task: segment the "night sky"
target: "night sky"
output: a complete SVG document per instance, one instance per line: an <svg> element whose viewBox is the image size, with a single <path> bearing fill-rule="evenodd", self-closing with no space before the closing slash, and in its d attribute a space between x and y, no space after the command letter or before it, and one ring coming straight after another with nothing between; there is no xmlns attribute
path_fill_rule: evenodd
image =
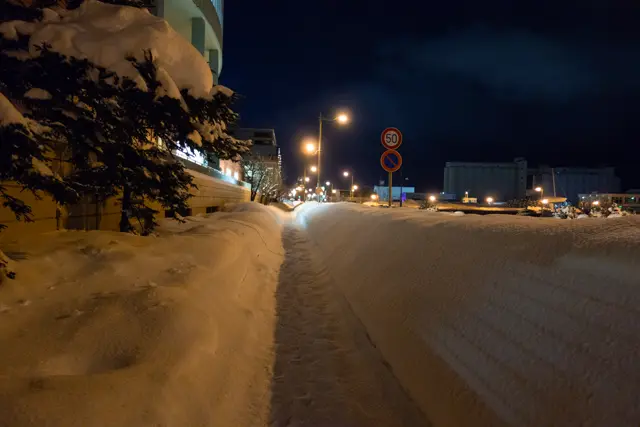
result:
<svg viewBox="0 0 640 427"><path fill-rule="evenodd" d="M227 0L225 6L224 55L221 81L244 97L235 107L241 115L241 126L275 128L289 183L302 173L301 142L305 136L317 137L317 117L320 111L328 115L344 108L354 119L348 127L326 126L323 141L323 179L338 180L342 168L353 169L359 185L372 185L385 176L379 165L381 130L392 125L403 130L404 176L422 192L441 188L445 161L509 161L518 156L526 157L531 166L616 166L624 188L640 188L640 4L635 0L464 0L452 2L417 0Z"/></svg>

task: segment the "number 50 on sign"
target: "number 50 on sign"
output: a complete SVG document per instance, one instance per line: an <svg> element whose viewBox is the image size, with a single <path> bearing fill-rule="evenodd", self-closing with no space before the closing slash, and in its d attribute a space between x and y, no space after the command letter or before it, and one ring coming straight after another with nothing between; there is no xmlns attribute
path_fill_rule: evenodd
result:
<svg viewBox="0 0 640 427"><path fill-rule="evenodd" d="M402 133L396 128L391 127L384 130L381 135L381 143L386 149L390 149L394 150L400 147L402 143Z"/></svg>

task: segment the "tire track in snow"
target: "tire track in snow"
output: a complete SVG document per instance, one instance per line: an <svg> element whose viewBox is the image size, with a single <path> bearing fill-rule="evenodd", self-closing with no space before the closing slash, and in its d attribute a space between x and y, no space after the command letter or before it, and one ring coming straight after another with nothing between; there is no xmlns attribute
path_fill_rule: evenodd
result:
<svg viewBox="0 0 640 427"><path fill-rule="evenodd" d="M307 237L305 231L294 224L288 224L283 232L283 244L286 253L276 293L277 317L275 336L275 356L271 403L271 427L297 426L368 427L373 425L382 427L429 426L423 415L400 386L363 327L348 306L345 299L334 287L326 269L314 254L314 247Z"/></svg>

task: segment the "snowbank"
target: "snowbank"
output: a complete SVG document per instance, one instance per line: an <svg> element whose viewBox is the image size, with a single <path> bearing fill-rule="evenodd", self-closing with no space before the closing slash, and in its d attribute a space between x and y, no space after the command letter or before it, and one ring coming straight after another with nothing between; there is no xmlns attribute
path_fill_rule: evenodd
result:
<svg viewBox="0 0 640 427"><path fill-rule="evenodd" d="M184 225L170 220L161 225L159 236L146 238L110 232L62 232L22 239L18 246L2 247L17 269L17 278L0 285L0 425L13 427L126 426L238 426L265 425L269 415L268 400L256 395L270 388L275 311L274 292L283 255L279 214L257 204L235 206L232 211L188 219Z"/></svg>
<svg viewBox="0 0 640 427"><path fill-rule="evenodd" d="M421 211L369 209L351 204L306 205L297 210L297 217L324 255L329 271L404 387L436 426L632 426L640 422L640 310L640 217L625 217L615 221L595 220L577 222L512 216L455 216Z"/></svg>
<svg viewBox="0 0 640 427"><path fill-rule="evenodd" d="M126 58L129 54L143 60L144 50L151 50L156 61L159 77L167 95L177 98L181 97L179 89L188 89L193 96L206 97L219 92L229 96L233 93L225 87L214 87L212 73L207 63L194 46L172 29L166 21L153 15L146 9L108 4L93 0L87 0L78 8L73 10L57 9L46 9L42 21L37 22L11 21L0 24L0 31L6 38L15 39L18 34L30 35L30 52L32 56L38 55L37 48L46 42L51 45L51 49L64 55L80 58L85 58L98 65L116 72L121 76L128 76L144 88L144 82L139 73Z"/></svg>

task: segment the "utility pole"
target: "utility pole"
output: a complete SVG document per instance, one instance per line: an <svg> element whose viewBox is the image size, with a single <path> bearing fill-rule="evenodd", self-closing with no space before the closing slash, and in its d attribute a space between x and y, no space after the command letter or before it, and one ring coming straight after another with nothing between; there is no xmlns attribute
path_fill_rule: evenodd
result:
<svg viewBox="0 0 640 427"><path fill-rule="evenodd" d="M322 139L323 119L322 113L320 113L319 118L319 132L318 139L317 162L317 181L316 192L318 192L321 187L321 161Z"/></svg>

